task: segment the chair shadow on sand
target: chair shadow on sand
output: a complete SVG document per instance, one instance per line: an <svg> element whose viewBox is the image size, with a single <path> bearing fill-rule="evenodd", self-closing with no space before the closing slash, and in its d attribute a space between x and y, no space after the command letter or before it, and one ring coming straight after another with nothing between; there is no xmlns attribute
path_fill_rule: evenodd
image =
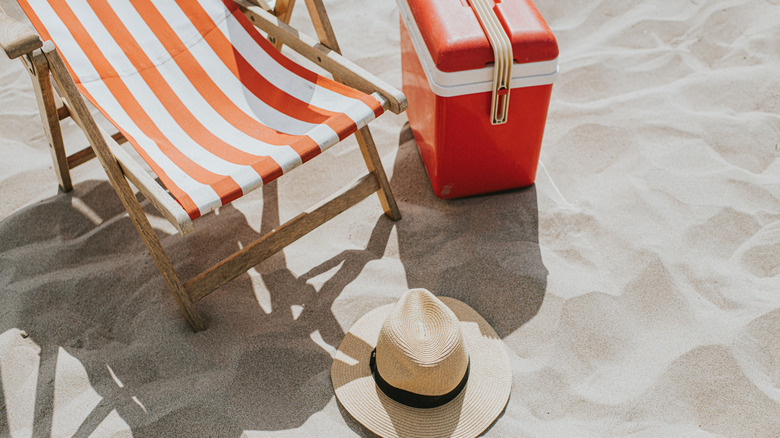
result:
<svg viewBox="0 0 780 438"><path fill-rule="evenodd" d="M79 360L89 377L89 384L104 400L84 418L76 436L89 436L114 409L137 436L159 436L174 430L179 434L197 436L238 436L245 430L282 430L298 427L332 400L329 353L311 341L314 332L326 343L337 346L344 334L330 309L335 299L371 260L382 258L394 223L381 214L365 249L345 251L300 276L287 269L284 253L277 254L255 269L270 297L271 312L266 314L259 306L251 276L244 274L198 305L212 326L202 334L194 334L185 323L109 183L83 180L72 194L61 194L20 210L0 223L0 280L2 287L0 333L18 326L41 348L38 382L35 398L34 436L48 436L52 429L55 371L60 347ZM203 222L218 220L221 226L205 223L185 239L157 230L183 277L199 272L239 245L280 224L275 182L263 188L262 230L255 232L241 212L232 206L221 207L219 214L202 217ZM332 273L317 291L308 281L325 272ZM125 387L120 388L108 371L108 366ZM292 306L299 306L300 313L293 315ZM147 213L154 216L154 208L146 206ZM0 436L5 428L0 420ZM191 384L176 383L191 379Z"/></svg>
<svg viewBox="0 0 780 438"><path fill-rule="evenodd" d="M397 230L400 254L409 287L424 287L436 294L459 298L480 312L502 338L510 334L535 315L543 300L547 274L539 250L536 196L534 187L492 195L445 201L437 199L430 188L408 124L402 130L391 183L404 218L396 224L380 214L365 249L344 251L300 276L288 269L284 253L277 254L200 303L199 308L212 325L203 335L191 333L108 182L83 181L72 194L61 194L18 211L0 223L0 310L0 333L18 326L42 349L35 401L34 436L47 436L52 429L53 389L58 350L60 346L81 362L102 402L84 418L76 436L89 436L114 408L137 436L157 436L174 430L183 435L238 436L245 430L283 430L298 427L334 398L330 378L331 354L311 341L315 333L330 346L337 346L345 334L331 310L334 300L361 273L368 262L382 258L393 228ZM275 183L262 189L262 230L253 229L239 210L229 205L199 220L206 222L185 239L157 230L183 278L207 267L227 253L280 224ZM267 290L272 311L265 313L258 305L257 288ZM372 435L341 409L346 423L360 435ZM317 291L309 280L327 272L330 276ZM124 383L120 388L107 367ZM146 205L147 214L156 215L155 209ZM301 310L297 316L290 309L295 305Z"/></svg>

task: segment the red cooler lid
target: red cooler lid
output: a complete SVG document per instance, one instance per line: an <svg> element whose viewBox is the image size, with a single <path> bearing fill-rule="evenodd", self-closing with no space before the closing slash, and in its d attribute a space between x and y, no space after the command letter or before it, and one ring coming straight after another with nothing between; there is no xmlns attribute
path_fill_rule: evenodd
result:
<svg viewBox="0 0 780 438"><path fill-rule="evenodd" d="M493 62L493 51L474 11L467 0L406 0L434 63L441 72L453 72L483 68L487 64ZM558 47L554 35L533 3L529 0L488 0L512 43L514 62L525 63L554 60L558 55Z"/></svg>

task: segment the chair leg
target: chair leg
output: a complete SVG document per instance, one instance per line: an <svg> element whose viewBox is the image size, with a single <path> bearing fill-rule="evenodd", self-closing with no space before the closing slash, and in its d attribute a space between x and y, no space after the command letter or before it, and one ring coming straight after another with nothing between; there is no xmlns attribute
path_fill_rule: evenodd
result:
<svg viewBox="0 0 780 438"><path fill-rule="evenodd" d="M385 214L391 219L396 221L401 219L401 215L392 192L383 166L368 126L358 129L355 134L369 172L373 173L376 178L380 188L377 192Z"/></svg>
<svg viewBox="0 0 780 438"><path fill-rule="evenodd" d="M121 196L130 216L141 236L149 252L152 256L169 289L177 302L186 320L196 332L208 328L195 308L193 301L184 287L163 247L136 198L131 192L129 197Z"/></svg>
<svg viewBox="0 0 780 438"><path fill-rule="evenodd" d="M321 43L337 53L342 54L324 5L323 0L305 0L306 5L316 33Z"/></svg>
<svg viewBox="0 0 780 438"><path fill-rule="evenodd" d="M197 312L191 299L181 282L136 197L118 162L111 152L96 123L92 117L83 99L59 54L51 43L46 42L42 48L55 80L63 92L63 96L71 106L71 115L76 123L83 129L98 159L105 170L107 176L137 229L149 252L152 256L165 281L187 320L195 331L203 330L207 327Z"/></svg>
<svg viewBox="0 0 780 438"><path fill-rule="evenodd" d="M49 65L45 55L40 49L32 53L30 68L43 126L49 144L55 171L58 179L59 185L63 191L70 192L73 188L68 159L64 146L59 117L50 75Z"/></svg>
<svg viewBox="0 0 780 438"><path fill-rule="evenodd" d="M146 246L156 265L185 318L195 332L208 328L197 311L190 296L176 272L169 258L141 206L124 176L119 183L113 185L130 217Z"/></svg>

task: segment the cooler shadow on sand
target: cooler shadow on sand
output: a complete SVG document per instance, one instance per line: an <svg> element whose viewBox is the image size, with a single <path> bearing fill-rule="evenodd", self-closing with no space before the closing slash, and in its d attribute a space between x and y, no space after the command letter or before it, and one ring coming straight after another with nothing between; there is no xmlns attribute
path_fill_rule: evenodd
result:
<svg viewBox="0 0 780 438"><path fill-rule="evenodd" d="M542 261L539 244L537 199L535 186L494 194L442 201L435 196L426 175L411 129L407 122L400 136L399 147L392 178L392 186L404 217L397 224L401 260L405 268L409 287L423 287L438 295L454 297L468 304L480 313L493 327L501 338L506 337L536 315L542 303L547 283L547 270Z"/></svg>

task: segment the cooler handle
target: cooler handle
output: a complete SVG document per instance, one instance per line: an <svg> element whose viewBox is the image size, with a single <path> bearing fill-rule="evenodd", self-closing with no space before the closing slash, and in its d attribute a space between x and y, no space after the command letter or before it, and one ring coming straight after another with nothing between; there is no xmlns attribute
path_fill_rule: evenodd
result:
<svg viewBox="0 0 780 438"><path fill-rule="evenodd" d="M496 125L507 123L513 61L513 54L511 42L494 11L489 5L488 0L469 0L485 32L494 54L494 75L491 108L491 124Z"/></svg>

